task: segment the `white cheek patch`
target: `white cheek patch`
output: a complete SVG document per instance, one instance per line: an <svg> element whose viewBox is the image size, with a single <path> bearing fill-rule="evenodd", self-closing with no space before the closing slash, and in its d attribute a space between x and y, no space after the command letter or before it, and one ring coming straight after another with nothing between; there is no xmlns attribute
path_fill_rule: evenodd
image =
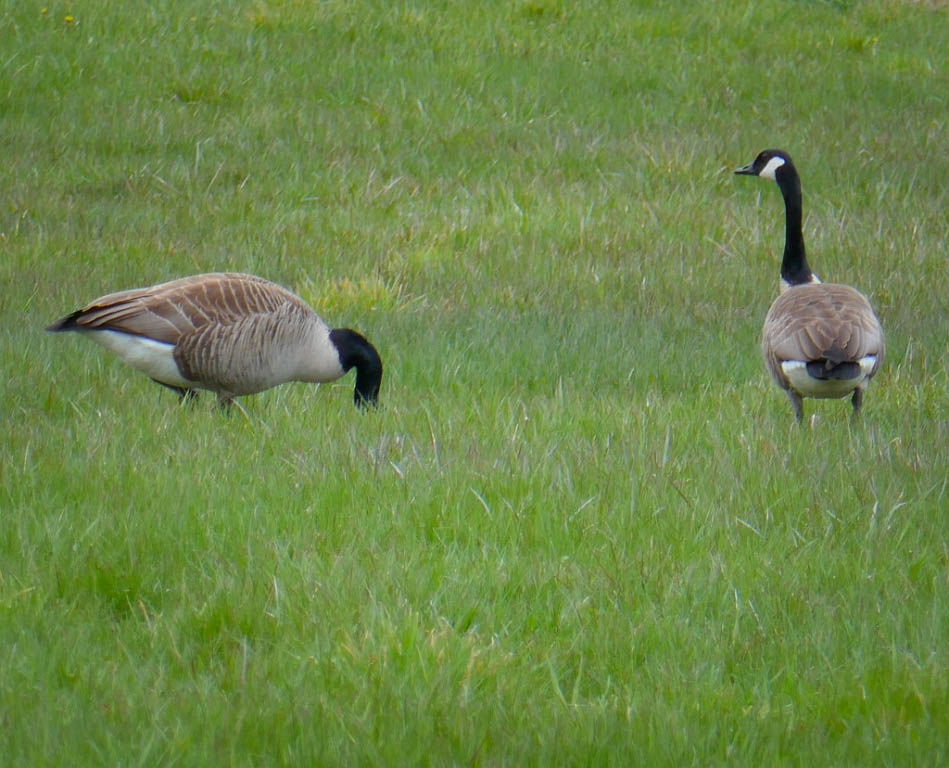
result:
<svg viewBox="0 0 949 768"><path fill-rule="evenodd" d="M784 165L786 161L782 157L776 156L771 158L758 175L761 178L776 181L775 173L777 169Z"/></svg>
<svg viewBox="0 0 949 768"><path fill-rule="evenodd" d="M174 345L163 343L145 337L107 330L82 332L94 341L115 353L131 366L143 372L150 377L164 383L179 387L189 388L195 384L183 378L173 357Z"/></svg>

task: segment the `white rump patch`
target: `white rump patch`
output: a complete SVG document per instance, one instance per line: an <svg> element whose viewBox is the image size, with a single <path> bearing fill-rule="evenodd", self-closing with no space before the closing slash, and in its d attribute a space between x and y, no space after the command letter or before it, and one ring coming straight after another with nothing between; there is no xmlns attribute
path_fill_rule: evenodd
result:
<svg viewBox="0 0 949 768"><path fill-rule="evenodd" d="M876 361L876 355L868 355L856 361L860 368L861 374L853 379L815 379L808 374L805 361L794 360L782 362L781 368L792 389L807 397L816 398L837 398L845 396L858 388L865 388Z"/></svg>
<svg viewBox="0 0 949 768"><path fill-rule="evenodd" d="M173 357L174 345L161 342L145 337L108 330L82 331L82 333L94 341L112 351L133 367L143 372L150 377L163 383L182 388L193 388L196 384L183 378Z"/></svg>
<svg viewBox="0 0 949 768"><path fill-rule="evenodd" d="M776 181L775 171L783 165L787 162L783 158L776 156L771 158L758 175L762 178Z"/></svg>

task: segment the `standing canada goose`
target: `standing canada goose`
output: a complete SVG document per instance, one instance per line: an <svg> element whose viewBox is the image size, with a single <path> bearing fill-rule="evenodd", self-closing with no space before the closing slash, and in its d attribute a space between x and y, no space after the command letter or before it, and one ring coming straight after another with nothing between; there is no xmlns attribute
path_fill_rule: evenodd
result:
<svg viewBox="0 0 949 768"><path fill-rule="evenodd" d="M341 378L351 367L356 369L354 400L357 407L376 405L383 368L377 351L361 334L349 329L330 329L302 299L272 282L251 275L232 273L211 273L187 277L141 289L134 289L104 295L48 327L48 331L77 331L119 355L124 361L185 398L195 396L197 388L215 392L223 406L228 406L234 397L259 392L288 381L327 382Z"/></svg>
<svg viewBox="0 0 949 768"><path fill-rule="evenodd" d="M812 272L806 259L802 230L802 199L800 179L790 156L785 151L770 149L760 153L753 162L736 170L735 174L754 175L776 182L783 196L786 215L786 238L781 269L781 293L771 305L762 330L762 350L770 375L787 394L797 421L802 421L802 397L823 398L840 398L852 393L853 414L859 414L864 390L880 366L884 355L884 335L880 324L867 299L851 286L837 284L823 284Z"/></svg>

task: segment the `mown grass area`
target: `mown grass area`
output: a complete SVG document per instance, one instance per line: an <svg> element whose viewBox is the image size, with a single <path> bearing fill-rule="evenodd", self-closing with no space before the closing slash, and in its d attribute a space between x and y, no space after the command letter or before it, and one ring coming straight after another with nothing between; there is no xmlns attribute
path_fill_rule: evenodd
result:
<svg viewBox="0 0 949 768"><path fill-rule="evenodd" d="M565 3L548 0L470 3L188 2L0 5L0 316L3 320L0 473L0 763L12 765L454 765L941 765L949 753L949 478L946 146L949 18L939 2ZM301 293L331 324L357 327L378 346L386 367L380 411L361 415L351 407L351 377L331 386L289 385L242 401L247 414L222 415L206 395L191 409L87 341L42 333L43 326L102 293L210 270L253 271ZM790 150L803 177L808 255L820 277L854 284L869 295L887 332L887 358L854 425L846 401L807 402L800 429L758 357L759 326L776 291L784 215L775 185L730 173L769 145Z"/></svg>

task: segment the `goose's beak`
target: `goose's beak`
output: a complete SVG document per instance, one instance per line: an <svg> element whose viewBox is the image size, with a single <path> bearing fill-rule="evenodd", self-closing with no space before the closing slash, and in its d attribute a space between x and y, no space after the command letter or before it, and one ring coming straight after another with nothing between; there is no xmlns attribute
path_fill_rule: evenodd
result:
<svg viewBox="0 0 949 768"><path fill-rule="evenodd" d="M753 167L753 163L749 163L749 164L736 169L733 173L740 175L757 175L757 174Z"/></svg>

